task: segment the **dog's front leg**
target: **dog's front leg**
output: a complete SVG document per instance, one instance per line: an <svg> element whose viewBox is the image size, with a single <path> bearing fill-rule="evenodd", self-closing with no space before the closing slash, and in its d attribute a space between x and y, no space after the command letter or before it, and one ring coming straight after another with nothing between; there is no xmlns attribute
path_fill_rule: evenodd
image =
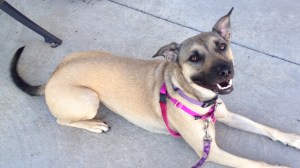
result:
<svg viewBox="0 0 300 168"><path fill-rule="evenodd" d="M208 162L209 161L214 162L219 164L228 166L236 168L289 168L284 166L270 165L266 163L252 160L247 159L237 156L231 154L221 149L214 143L212 147L212 148Z"/></svg>
<svg viewBox="0 0 300 168"><path fill-rule="evenodd" d="M300 149L300 136L295 134L287 133L281 131L261 124L255 122L247 118L237 114L231 112L227 110L223 102L217 109L217 114L221 117L218 117L218 121L219 121L231 127L232 127L246 131L257 134L263 135L268 137L275 141L279 141L283 143L284 144Z"/></svg>

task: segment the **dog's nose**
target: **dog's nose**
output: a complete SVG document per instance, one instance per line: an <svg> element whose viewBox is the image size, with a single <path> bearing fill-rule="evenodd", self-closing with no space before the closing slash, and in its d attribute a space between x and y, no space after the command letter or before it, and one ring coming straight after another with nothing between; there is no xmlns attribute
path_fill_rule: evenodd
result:
<svg viewBox="0 0 300 168"><path fill-rule="evenodd" d="M231 72L228 68L227 70L222 70L224 71L219 72L219 76L222 77L226 77L231 74Z"/></svg>
<svg viewBox="0 0 300 168"><path fill-rule="evenodd" d="M230 74L231 76L232 71L229 66L225 65L227 66L224 66L218 67L218 73L219 77L223 78L227 78Z"/></svg>

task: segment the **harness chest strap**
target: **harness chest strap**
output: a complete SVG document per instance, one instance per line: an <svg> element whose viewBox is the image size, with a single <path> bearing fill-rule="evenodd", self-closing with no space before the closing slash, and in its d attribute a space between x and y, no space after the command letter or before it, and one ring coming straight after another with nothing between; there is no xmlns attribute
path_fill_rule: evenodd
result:
<svg viewBox="0 0 300 168"><path fill-rule="evenodd" d="M173 137L178 138L182 136L177 132L170 128L168 120L167 111L166 104L162 102L160 102L160 105L162 113L163 119L167 128L169 132Z"/></svg>
<svg viewBox="0 0 300 168"><path fill-rule="evenodd" d="M166 107L167 100L165 99L169 98L174 105L178 108L182 109L182 110L190 115L192 115L196 119L200 119L205 120L205 129L204 146L203 153L201 158L196 165L191 168L197 168L202 166L205 162L208 157L209 154L211 141L212 141L207 132L208 125L209 123L209 119L212 119L212 122L215 123L216 119L214 115L215 109L215 102L214 104L205 115L200 115L187 107L179 101L172 97L168 95L167 91L166 86L167 85L163 84L160 91L160 105L163 119L167 128L169 132L173 137L178 138L182 136L177 132L170 128L170 126L168 121L167 110L167 105ZM203 106L206 103L200 102L199 105Z"/></svg>
<svg viewBox="0 0 300 168"><path fill-rule="evenodd" d="M211 104L212 100L208 101L211 105L213 104L206 114L202 115L192 110L183 104L183 103L172 97L167 93L166 85L164 84L163 84L160 91L160 103L162 114L168 130L172 130L172 131L169 132L174 132L169 126L166 113L167 109L166 107L167 99L166 101L167 97L175 106L175 107L179 108L188 114L194 117L195 117L195 119L207 120L211 119L214 124L216 121L215 114L214 116L215 109L216 105L215 107L216 98L212 99L214 100L214 103ZM200 102L201 104L201 108L203 105L207 105L207 103L206 102ZM176 90L180 91L179 89ZM170 134L173 135L172 133Z"/></svg>

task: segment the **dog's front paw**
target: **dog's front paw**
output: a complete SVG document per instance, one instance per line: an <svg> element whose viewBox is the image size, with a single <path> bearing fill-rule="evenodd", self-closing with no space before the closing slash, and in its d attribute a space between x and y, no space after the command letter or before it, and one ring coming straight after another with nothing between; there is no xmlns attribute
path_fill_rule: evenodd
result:
<svg viewBox="0 0 300 168"><path fill-rule="evenodd" d="M287 133L283 135L284 140L283 143L290 146L300 150L300 136L295 134L293 134Z"/></svg>
<svg viewBox="0 0 300 168"><path fill-rule="evenodd" d="M272 168L292 168L290 167L277 165L276 166L272 166Z"/></svg>
<svg viewBox="0 0 300 168"><path fill-rule="evenodd" d="M273 141L279 141L286 145L293 147L300 150L300 136L292 133L286 133L278 130L274 130L276 131L273 131L270 137Z"/></svg>
<svg viewBox="0 0 300 168"><path fill-rule="evenodd" d="M265 163L262 162L261 165L257 166L257 168L259 167L260 168L290 168L290 167L279 165L272 165Z"/></svg>
<svg viewBox="0 0 300 168"><path fill-rule="evenodd" d="M266 163L262 163L264 164L260 167L265 168L290 168L290 167L279 165L271 165Z"/></svg>

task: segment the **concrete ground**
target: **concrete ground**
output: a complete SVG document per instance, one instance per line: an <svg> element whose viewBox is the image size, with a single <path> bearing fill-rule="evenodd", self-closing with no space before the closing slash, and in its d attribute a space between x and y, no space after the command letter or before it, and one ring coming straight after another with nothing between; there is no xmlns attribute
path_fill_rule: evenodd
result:
<svg viewBox="0 0 300 168"><path fill-rule="evenodd" d="M0 11L0 74L0 167L6 168L35 167L72 167L107 168L118 167L173 168L192 167L199 159L191 148L181 139L175 139L169 136L152 133L144 130L128 122L124 119L112 113L106 108L101 109L101 118L112 126L109 132L101 135L78 129L58 125L46 106L44 97L31 97L18 90L12 82L9 73L9 64L14 53L20 46L27 45L19 63L19 71L22 77L32 84L42 84L46 82L57 64L63 57L72 52L87 50L105 50L128 57L148 59L162 46L174 41L179 42L202 31L209 31L218 18L227 13L231 7L235 7L232 15L233 39L232 47L235 57L235 66L236 74L234 82L235 90L230 95L222 96L229 109L265 125L272 126L284 131L300 134L300 85L300 40L300 2L296 0L284 1L277 0L269 1L256 0L248 1L221 0L211 1L207 0L199 1L162 0L150 1L128 0L34 0L28 1L8 0L8 2L34 21L63 40L63 44L55 49L49 47L41 37ZM273 164L287 165L294 168L300 168L300 151L264 137L245 132L217 123L217 143L224 149L236 155ZM213 163L206 163L207 168L218 168L225 167Z"/></svg>

